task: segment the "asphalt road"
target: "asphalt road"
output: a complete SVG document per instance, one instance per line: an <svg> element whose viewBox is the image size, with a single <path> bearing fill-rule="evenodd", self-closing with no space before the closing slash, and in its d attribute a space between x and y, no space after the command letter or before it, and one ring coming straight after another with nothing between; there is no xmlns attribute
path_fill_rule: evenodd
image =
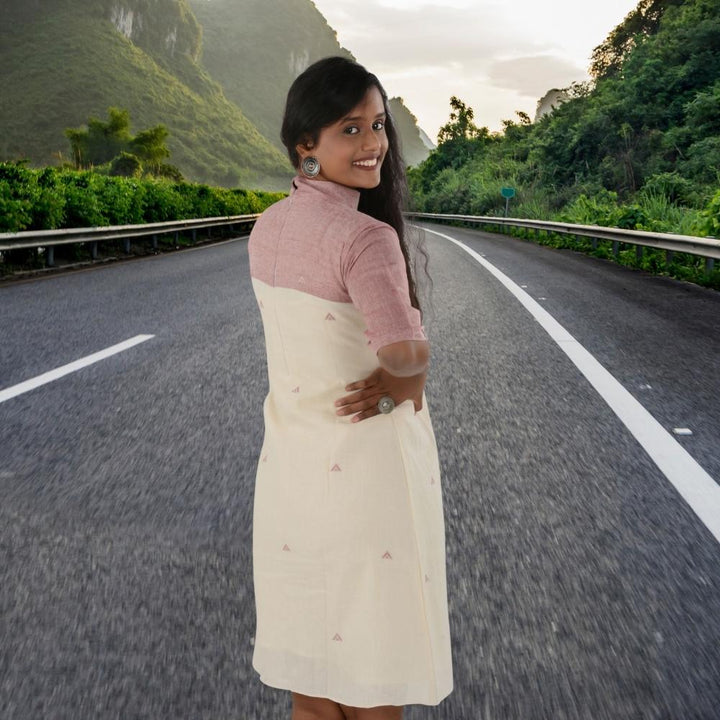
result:
<svg viewBox="0 0 720 720"><path fill-rule="evenodd" d="M251 516L255 465L262 438L262 401L267 388L262 328L249 280L246 241L240 240L189 251L0 287L0 390L143 333L154 338L0 404L0 719L284 720L290 717L290 694L261 685L250 664L255 619L251 559ZM455 690L439 707L407 707L405 718L456 720L717 720L720 716L720 544L597 392L522 305L485 269L448 240L426 233L434 291L424 320L433 348L427 396L440 451L447 534L448 580ZM680 282L652 277L588 257L480 232L436 227L470 245L537 299L665 428L688 427L694 434L675 438L712 477L720 480L720 294Z"/></svg>

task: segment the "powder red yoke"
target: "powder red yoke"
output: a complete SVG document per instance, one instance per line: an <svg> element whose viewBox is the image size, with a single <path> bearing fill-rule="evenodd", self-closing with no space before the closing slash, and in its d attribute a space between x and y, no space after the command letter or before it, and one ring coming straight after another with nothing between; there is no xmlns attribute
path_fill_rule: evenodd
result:
<svg viewBox="0 0 720 720"><path fill-rule="evenodd" d="M249 240L251 276L269 285L295 289L337 302L353 303L362 314L367 326L367 337L374 352L384 345L403 340L425 340L426 336L421 325L420 312L410 304L405 263L395 230L389 225L358 211L359 191L332 182L308 180L299 176L294 179L290 196L267 209L258 220Z"/></svg>

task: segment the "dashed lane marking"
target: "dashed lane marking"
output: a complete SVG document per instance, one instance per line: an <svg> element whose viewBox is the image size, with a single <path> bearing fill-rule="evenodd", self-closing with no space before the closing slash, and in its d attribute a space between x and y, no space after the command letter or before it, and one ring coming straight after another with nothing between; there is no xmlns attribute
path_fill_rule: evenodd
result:
<svg viewBox="0 0 720 720"><path fill-rule="evenodd" d="M0 404L10 399L76 371L128 349L154 337L154 335L141 334L92 354L72 362L0 391Z"/></svg>

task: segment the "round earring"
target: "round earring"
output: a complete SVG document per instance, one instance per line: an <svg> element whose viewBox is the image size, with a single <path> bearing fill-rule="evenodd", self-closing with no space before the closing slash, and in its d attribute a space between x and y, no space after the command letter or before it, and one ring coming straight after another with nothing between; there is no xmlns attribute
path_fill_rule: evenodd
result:
<svg viewBox="0 0 720 720"><path fill-rule="evenodd" d="M317 176L320 171L320 164L316 157L308 156L302 160L301 165L301 170L304 176L308 178L313 178Z"/></svg>

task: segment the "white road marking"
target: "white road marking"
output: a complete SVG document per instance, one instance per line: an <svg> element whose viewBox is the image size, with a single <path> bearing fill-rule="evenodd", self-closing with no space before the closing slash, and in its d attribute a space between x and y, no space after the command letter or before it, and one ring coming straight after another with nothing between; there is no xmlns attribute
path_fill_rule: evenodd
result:
<svg viewBox="0 0 720 720"><path fill-rule="evenodd" d="M65 365L0 391L0 403L36 388L85 367L151 339L154 335L141 334Z"/></svg>
<svg viewBox="0 0 720 720"><path fill-rule="evenodd" d="M674 434L678 435L689 436L693 434L691 429L687 428L674 428L673 430Z"/></svg>
<svg viewBox="0 0 720 720"><path fill-rule="evenodd" d="M464 250L501 282L520 302L573 362L637 440L657 466L714 536L720 543L720 486L657 420L561 325L536 301L507 276L465 244L447 235L425 228L425 229L454 243Z"/></svg>

